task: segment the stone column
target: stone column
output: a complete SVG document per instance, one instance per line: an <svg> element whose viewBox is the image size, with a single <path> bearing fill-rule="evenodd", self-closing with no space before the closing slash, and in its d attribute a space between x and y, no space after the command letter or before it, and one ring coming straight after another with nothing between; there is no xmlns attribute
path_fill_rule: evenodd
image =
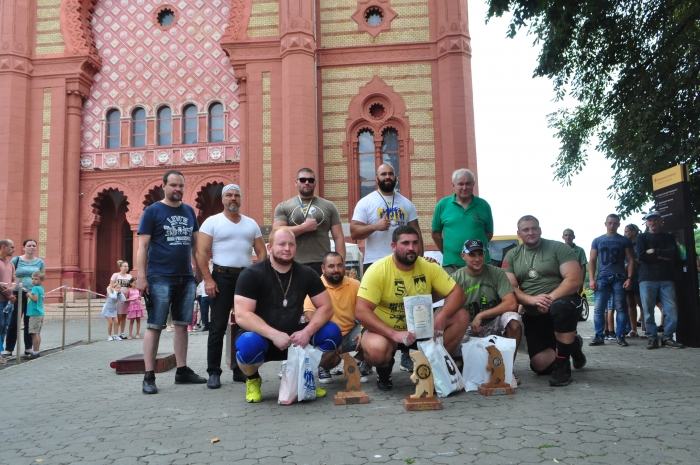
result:
<svg viewBox="0 0 700 465"><path fill-rule="evenodd" d="M286 2L280 2L280 17L282 77L281 95L282 99L282 174L283 192L286 197L297 193L294 183L295 174L300 168L307 167L312 169L319 175L318 166L316 84L316 43L314 35L314 12L315 2L311 0L290 0Z"/></svg>
<svg viewBox="0 0 700 465"><path fill-rule="evenodd" d="M442 191L437 192L439 198L451 194L451 173L458 168L468 168L476 174L477 170L471 68L471 50L468 26L467 5L463 0L437 0L437 18L438 27L437 40L437 50L438 54L437 75L433 80L437 85L433 95L438 95L437 106L439 110L438 128L435 132L441 134L439 148L440 152L436 158L441 161L441 166L437 166L436 185L442 187Z"/></svg>

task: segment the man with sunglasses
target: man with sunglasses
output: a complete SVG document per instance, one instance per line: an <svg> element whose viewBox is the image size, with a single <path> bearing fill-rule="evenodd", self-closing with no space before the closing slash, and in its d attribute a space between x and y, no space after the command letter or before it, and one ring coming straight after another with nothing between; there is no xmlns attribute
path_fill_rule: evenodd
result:
<svg viewBox="0 0 700 465"><path fill-rule="evenodd" d="M335 252L339 253L345 261L346 252L344 236L338 210L332 202L315 195L316 180L314 172L308 168L303 168L297 172L295 183L298 190L298 195L286 201L282 202L275 208L273 228L288 226L296 237L297 249L297 261L311 267L321 276L323 272L321 268L324 256L331 251L329 235L330 230L335 246Z"/></svg>

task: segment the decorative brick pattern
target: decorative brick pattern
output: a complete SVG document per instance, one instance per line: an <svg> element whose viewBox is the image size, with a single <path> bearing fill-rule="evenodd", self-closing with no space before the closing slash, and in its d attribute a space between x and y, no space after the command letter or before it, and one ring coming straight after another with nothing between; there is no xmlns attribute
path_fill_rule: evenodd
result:
<svg viewBox="0 0 700 465"><path fill-rule="evenodd" d="M37 247L38 256L46 257L47 228L48 208L48 190L49 172L51 113L51 88L45 88L43 94L42 121L41 167L40 172L40 199L39 222L39 237Z"/></svg>
<svg viewBox="0 0 700 465"><path fill-rule="evenodd" d="M279 0L252 0L252 8L247 30L247 35L252 38L259 37L273 37L279 35Z"/></svg>
<svg viewBox="0 0 700 465"><path fill-rule="evenodd" d="M35 51L36 55L53 54L59 54L65 52L65 45L61 31L61 27L59 17L61 0L37 0L36 39L36 46Z"/></svg>
<svg viewBox="0 0 700 465"><path fill-rule="evenodd" d="M337 47L376 44L384 44L418 42L425 42L429 40L430 32L428 0L391 0L391 6L398 16L391 21L391 30L381 32L376 39L366 32L358 30L358 25L352 18L358 7L358 0L321 0L320 16L321 24L321 47Z"/></svg>
<svg viewBox="0 0 700 465"><path fill-rule="evenodd" d="M263 210L264 226L272 226L272 208L271 204L272 192L272 174L271 151L272 140L271 129L271 109L270 72L262 72L262 103L263 135L262 139L263 147Z"/></svg>
<svg viewBox="0 0 700 465"><path fill-rule="evenodd" d="M359 93L359 88L378 76L402 96L406 105L406 114L410 122L410 134L414 141L414 152L410 157L411 177L418 177L411 183L413 201L417 208L426 243L432 244L429 231L433 211L436 204L435 163L431 67L428 63L416 63L412 64L346 67L338 68L326 68L322 70L322 111L323 133L324 193L326 197L336 203L343 221L349 221L349 212L347 202L347 183L344 184L344 190L335 187L337 180L347 178L347 160L342 153L341 144L345 142L346 120L351 99ZM341 210L340 203L344 202L345 208ZM396 8L394 0L391 5Z"/></svg>
<svg viewBox="0 0 700 465"><path fill-rule="evenodd" d="M152 118L157 107L164 103L170 106L175 117L179 116L185 102L196 104L199 114L205 114L210 101L221 101L227 114L227 141L238 142L239 117L238 112L238 89L229 60L218 44L226 25L231 3L227 0L173 0L167 3L177 10L178 21L175 25L164 31L154 23L153 12L164 0L105 0L97 2L92 21L96 47L103 62L103 68L94 76L95 82L84 105L81 144L81 152L96 151L104 142L104 119L107 108L118 107L123 118L129 118L130 111L138 104L146 108L148 118Z"/></svg>

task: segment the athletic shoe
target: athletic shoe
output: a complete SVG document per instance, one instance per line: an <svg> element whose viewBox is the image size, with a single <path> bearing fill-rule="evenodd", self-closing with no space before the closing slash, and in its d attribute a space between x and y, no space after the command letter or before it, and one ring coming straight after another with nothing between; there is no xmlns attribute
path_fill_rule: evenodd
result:
<svg viewBox="0 0 700 465"><path fill-rule="evenodd" d="M155 394L159 391L155 383L155 376L151 371L151 375L149 378L148 374L145 375L142 384L142 392L146 394Z"/></svg>
<svg viewBox="0 0 700 465"><path fill-rule="evenodd" d="M246 402L252 403L256 403L262 401L261 384L262 379L259 377L254 379L247 379L246 382L246 397L245 395Z"/></svg>
<svg viewBox="0 0 700 465"><path fill-rule="evenodd" d="M123 338L118 335L114 335L112 336L114 341L121 341L122 339Z"/></svg>
<svg viewBox="0 0 700 465"><path fill-rule="evenodd" d="M589 344L589 346L600 346L605 344L604 338L596 335L593 339Z"/></svg>
<svg viewBox="0 0 700 465"><path fill-rule="evenodd" d="M607 336L604 338L607 340L616 340L616 336L614 332L607 332Z"/></svg>
<svg viewBox="0 0 700 465"><path fill-rule="evenodd" d="M391 375L393 364L392 366L386 367L377 367L377 386L379 390L384 391L388 391L392 390L393 386Z"/></svg>
<svg viewBox="0 0 700 465"><path fill-rule="evenodd" d="M585 355L582 351L583 341L582 337L578 334L576 334L575 339L576 345L574 349L571 354L571 357L573 362L573 366L575 369L579 369L583 368L586 364L587 360Z"/></svg>
<svg viewBox="0 0 700 465"><path fill-rule="evenodd" d="M657 338L655 337L649 337L648 340L647 345L647 349L651 350L654 349L658 349L659 347L659 343Z"/></svg>
<svg viewBox="0 0 700 465"><path fill-rule="evenodd" d="M408 352L402 352L401 354L400 371L413 372L413 368L414 364Z"/></svg>
<svg viewBox="0 0 700 465"><path fill-rule="evenodd" d="M550 386L557 386L559 387L568 385L571 381L571 366L569 358L556 357L554 364L554 371L549 381Z"/></svg>
<svg viewBox="0 0 700 465"><path fill-rule="evenodd" d="M193 370L186 366L181 369L179 374L176 370L175 379L175 384L203 384L207 383L207 379L200 376L193 372Z"/></svg>
<svg viewBox="0 0 700 465"><path fill-rule="evenodd" d="M625 336L620 335L616 337L617 344L620 346L625 347L629 346L624 337Z"/></svg>
<svg viewBox="0 0 700 465"><path fill-rule="evenodd" d="M329 373L332 375L338 376L342 376L344 373L344 365L342 359L340 364L339 364L335 367L331 369Z"/></svg>
<svg viewBox="0 0 700 465"><path fill-rule="evenodd" d="M234 382L238 382L242 383L247 381L247 377L237 365L232 369L233 373L233 380Z"/></svg>
<svg viewBox="0 0 700 465"><path fill-rule="evenodd" d="M317 398L324 397L327 395L327 391L321 388L317 387L315 388L316 396Z"/></svg>
<svg viewBox="0 0 700 465"><path fill-rule="evenodd" d="M682 344L672 339L667 339L662 341L662 345L663 347L672 348L682 349L686 347Z"/></svg>
<svg viewBox="0 0 700 465"><path fill-rule="evenodd" d="M281 379L286 368L286 365L287 361L282 361L280 369L278 373L278 377Z"/></svg>
<svg viewBox="0 0 700 465"><path fill-rule="evenodd" d="M644 330L638 332L639 336L639 338L644 339L646 339L647 338L646 331L642 331Z"/></svg>
<svg viewBox="0 0 700 465"><path fill-rule="evenodd" d="M123 333L122 333L118 336L122 339L119 340L125 339L128 337Z"/></svg>
<svg viewBox="0 0 700 465"><path fill-rule="evenodd" d="M107 340L108 341L114 341L114 340L113 336L110 335Z"/></svg>
<svg viewBox="0 0 700 465"><path fill-rule="evenodd" d="M2 356L5 357L11 357L12 353L12 352L4 350L1 353Z"/></svg>
<svg viewBox="0 0 700 465"><path fill-rule="evenodd" d="M332 378L328 370L325 369L319 366L318 371L318 379L320 383L325 384L330 383L332 382Z"/></svg>
<svg viewBox="0 0 700 465"><path fill-rule="evenodd" d="M358 363L358 365L360 373L360 383L364 383L368 382L368 377L371 373L371 368L366 362L362 361Z"/></svg>

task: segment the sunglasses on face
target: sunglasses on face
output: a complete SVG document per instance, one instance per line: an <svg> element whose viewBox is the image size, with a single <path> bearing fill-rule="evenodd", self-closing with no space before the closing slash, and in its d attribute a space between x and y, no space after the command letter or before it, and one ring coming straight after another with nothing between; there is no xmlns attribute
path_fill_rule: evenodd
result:
<svg viewBox="0 0 700 465"><path fill-rule="evenodd" d="M307 178L301 177L297 179L300 183L304 184L305 183L309 183L313 184L315 182L315 178Z"/></svg>

